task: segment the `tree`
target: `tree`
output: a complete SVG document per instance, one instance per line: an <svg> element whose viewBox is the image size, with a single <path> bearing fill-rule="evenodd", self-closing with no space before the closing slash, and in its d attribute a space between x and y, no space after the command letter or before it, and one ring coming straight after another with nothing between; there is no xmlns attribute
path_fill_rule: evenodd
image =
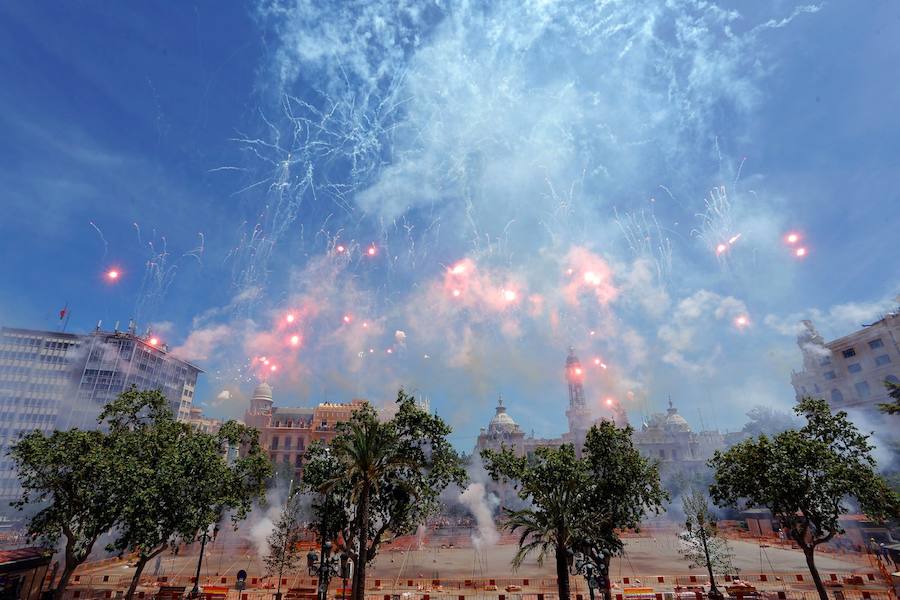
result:
<svg viewBox="0 0 900 600"><path fill-rule="evenodd" d="M715 518L710 512L706 495L695 489L692 493L683 497L683 508L686 519L685 523L686 533L682 538L681 554L694 566L707 569L710 583L709 597L722 599L723 595L716 587L715 574L726 574L733 571L732 554L726 541L717 535Z"/></svg>
<svg viewBox="0 0 900 600"><path fill-rule="evenodd" d="M794 411L807 421L801 429L782 432L771 439L765 435L739 443L725 452L717 451L709 462L715 471L715 484L709 488L713 499L719 506L737 506L741 504L767 507L805 554L807 564L821 600L827 600L827 593L815 565L814 554L818 545L829 541L841 531L838 520L840 515L848 510L847 499L855 500L863 512L873 519L880 520L897 516L900 511L900 498L875 471L876 463L870 452L874 448L849 420L843 411L833 414L824 400L806 397L797 404Z"/></svg>
<svg viewBox="0 0 900 600"><path fill-rule="evenodd" d="M278 579L278 589L275 598L280 598L281 580L285 572L293 570L301 559L298 544L302 541L301 525L298 512L297 494L288 498L273 529L267 540L268 548L263 560L268 576L276 575Z"/></svg>
<svg viewBox="0 0 900 600"><path fill-rule="evenodd" d="M746 414L749 420L742 428L743 432L751 436L757 436L764 434L771 436L787 430L799 427L801 424L794 415L787 412L776 410L770 407L758 405L750 409Z"/></svg>
<svg viewBox="0 0 900 600"><path fill-rule="evenodd" d="M39 431L34 431L21 438L13 447L10 454L16 465L23 490L23 498L11 504L22 511L26 505L43 505L29 520L27 529L28 537L52 548L64 537L64 565L59 583L53 593L54 600L60 600L75 569L88 558L98 538L111 529L119 516L122 497L116 458L110 436L102 432L74 430L56 431L48 436Z"/></svg>
<svg viewBox="0 0 900 600"><path fill-rule="evenodd" d="M605 600L611 600L609 570L611 558L624 550L624 545L617 532L626 529L638 529L644 517L650 512L660 514L669 497L661 485L658 464L643 457L632 443L632 427L619 428L613 422L605 420L591 427L586 437L583 453L591 483L584 507L585 513L576 535L575 548L591 561L599 573Z"/></svg>
<svg viewBox="0 0 900 600"><path fill-rule="evenodd" d="M177 543L191 543L213 523L219 522L227 511L231 511L234 525L246 516L255 500L263 497L266 479L271 476L271 467L258 442L256 431L235 422L227 422L217 434L202 433L185 423L175 421L169 409L166 397L159 391L139 391L132 387L106 406L99 419L107 423L117 459L116 472L123 495L116 529L117 537L108 549L139 554L125 600L132 600L144 568L149 561ZM230 465L224 457L225 447L242 445L246 451Z"/></svg>
<svg viewBox="0 0 900 600"><path fill-rule="evenodd" d="M355 565L352 587L352 600L364 600L366 567L375 557L382 543L396 536L409 534L439 508L439 494L451 483L463 485L466 478L458 457L447 439L451 430L443 420L420 409L413 398L400 389L397 414L387 422L380 422L374 409L367 405L356 410L348 421L338 425L339 431L326 450L314 444L307 453L303 481L306 488L322 495L314 507L321 522L321 507L326 506L341 513L327 517L329 525L320 525L320 536L332 526L341 527L340 533L346 545L345 550Z"/></svg>
<svg viewBox="0 0 900 600"><path fill-rule="evenodd" d="M888 403L882 403L878 404L879 409L883 412L891 415L900 414L900 384L885 380L884 384L890 397L891 397L893 401Z"/></svg>
<svg viewBox="0 0 900 600"><path fill-rule="evenodd" d="M516 570L530 553L537 552L537 560L540 565L550 551L554 551L559 600L568 600L570 596L568 560L578 529L584 525L584 507L590 482L586 464L577 458L572 444L565 444L557 448L540 446L530 458L516 455L509 447L498 451L484 449L481 454L488 472L494 480L515 481L520 499L531 501L532 507L516 510L504 508L506 519L502 526L513 533L519 533L518 550L511 563Z"/></svg>
<svg viewBox="0 0 900 600"><path fill-rule="evenodd" d="M568 557L578 552L583 557L582 564L590 564L599 576L605 599L611 598L609 567L612 556L622 553L624 545L616 530L637 528L648 511L661 512L668 496L661 486L657 465L645 459L632 444L630 427L620 429L611 421L602 421L588 430L581 459L577 458L571 444L555 448L539 448L531 459L515 455L511 449L481 451L487 470L495 480L516 481L519 498L531 502L531 507L519 510L503 509L508 518L504 525L508 530L520 532L519 548L512 565L517 568L529 553L537 551L540 563L551 549L555 555L560 600L569 598Z"/></svg>

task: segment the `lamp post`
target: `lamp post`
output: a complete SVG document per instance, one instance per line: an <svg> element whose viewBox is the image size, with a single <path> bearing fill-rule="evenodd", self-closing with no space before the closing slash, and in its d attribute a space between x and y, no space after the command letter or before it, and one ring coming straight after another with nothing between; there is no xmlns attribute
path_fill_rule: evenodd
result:
<svg viewBox="0 0 900 600"><path fill-rule="evenodd" d="M601 550L598 554L597 559L601 564L597 564L582 552L575 556L575 572L584 576L588 586L590 600L595 600L594 589L602 586L603 590L608 590L609 582L608 575L605 571L604 566L606 564L607 554Z"/></svg>
<svg viewBox="0 0 900 600"><path fill-rule="evenodd" d="M200 594L199 579L205 547L208 537L208 525L204 530L201 539L201 547L196 570L194 585L188 596L190 598L199 598Z"/></svg>
<svg viewBox="0 0 900 600"><path fill-rule="evenodd" d="M307 554L307 564L309 575L318 577L317 600L327 600L328 589L331 576L340 575L344 582L344 588L346 588L346 580L349 575L349 558L344 552L338 557L330 556L333 545L330 541L326 541L322 546L320 559L313 550ZM342 592L342 599L346 593Z"/></svg>

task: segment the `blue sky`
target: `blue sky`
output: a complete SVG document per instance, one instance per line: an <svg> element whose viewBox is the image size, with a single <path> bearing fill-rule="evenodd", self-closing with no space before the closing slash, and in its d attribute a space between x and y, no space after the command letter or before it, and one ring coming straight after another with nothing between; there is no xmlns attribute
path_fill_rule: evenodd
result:
<svg viewBox="0 0 900 600"><path fill-rule="evenodd" d="M689 420L736 429L751 405L790 406L789 372L800 365L791 327L799 318L814 317L826 336L839 336L890 307L900 287L897 253L900 110L900 6L887 0L860 3L722 2L613 2L601 9L578 2L353 2L4 5L0 10L0 252L0 323L55 328L57 311L68 302L73 331L135 317L208 372L200 397L210 414L239 415L264 355L279 370L266 373L283 405L363 396L384 402L400 384L429 396L435 409L455 423L459 445L467 447L501 391L522 426L550 436L564 429L565 390L560 376L567 346L574 345L585 363L588 398L597 405L609 395L624 403L635 423L671 395ZM782 237L799 230L809 254L797 261ZM111 266L124 273L114 286L103 279ZM740 237L718 257L714 248L739 233Z"/></svg>

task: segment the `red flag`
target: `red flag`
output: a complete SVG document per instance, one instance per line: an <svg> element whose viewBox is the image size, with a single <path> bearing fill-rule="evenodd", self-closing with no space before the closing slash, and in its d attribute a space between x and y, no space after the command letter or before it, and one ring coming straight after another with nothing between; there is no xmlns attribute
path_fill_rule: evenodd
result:
<svg viewBox="0 0 900 600"><path fill-rule="evenodd" d="M59 319L62 320L64 319L68 312L67 306L65 307L59 311Z"/></svg>

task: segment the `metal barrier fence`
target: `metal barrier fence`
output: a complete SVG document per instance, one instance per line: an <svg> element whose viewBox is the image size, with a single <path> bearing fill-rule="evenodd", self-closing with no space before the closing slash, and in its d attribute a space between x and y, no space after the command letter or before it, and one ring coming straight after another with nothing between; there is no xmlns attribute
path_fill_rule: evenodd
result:
<svg viewBox="0 0 900 600"><path fill-rule="evenodd" d="M68 589L62 598L65 600L115 600L123 598L125 589L90 590L78 589ZM832 591L832 595L835 600L891 600L895 597L887 591L846 590L842 591ZM216 594L212 597L221 600L274 600L274 590L230 590L223 594ZM764 600L819 600L818 595L815 591L790 591L767 591L759 592L758 597ZM437 600L437 596L432 592L405 592L398 594L385 593L381 594L366 593L365 600L396 600L397 595L402 600ZM539 593L509 593L501 590L489 596L498 600L557 600L558 594L549 592ZM462 593L440 594L441 600L473 600L486 597L486 593L481 590L467 590ZM651 594L655 600L675 600L675 594L671 591L656 591ZM149 600L156 598L156 594L140 590L136 596L141 600ZM587 600L587 593L572 591L572 600ZM624 600L620 590L613 594L614 600ZM334 600L342 600L341 595L332 593L328 596ZM287 596L289 589L281 591Z"/></svg>
<svg viewBox="0 0 900 600"><path fill-rule="evenodd" d="M498 577L494 578L448 579L403 577L399 578L371 578L367 580L367 588L375 590L387 589L414 590L418 591L439 588L443 591L483 589L494 586L501 589L511 586L526 588L556 589L556 578ZM634 585L672 586L707 583L707 575L645 575L613 576L614 583L627 586ZM71 586L93 589L127 588L131 580L131 573L82 575L76 573L71 580ZM827 585L881 585L885 583L879 573L870 570L861 572L835 571L825 571L820 574ZM785 584L809 584L813 582L809 573L741 573L740 579L748 582L774 585ZM193 586L196 579L192 576L147 576L141 578L141 586ZM293 588L316 587L319 581L314 577L293 576L281 578L281 588ZM236 584L236 576L201 576L200 585L233 588ZM279 586L276 578L249 576L246 583L249 589L273 589ZM579 584L582 578L572 577L573 586ZM732 580L732 576L725 576L720 579L726 583ZM337 585L341 580L333 579L332 584Z"/></svg>

